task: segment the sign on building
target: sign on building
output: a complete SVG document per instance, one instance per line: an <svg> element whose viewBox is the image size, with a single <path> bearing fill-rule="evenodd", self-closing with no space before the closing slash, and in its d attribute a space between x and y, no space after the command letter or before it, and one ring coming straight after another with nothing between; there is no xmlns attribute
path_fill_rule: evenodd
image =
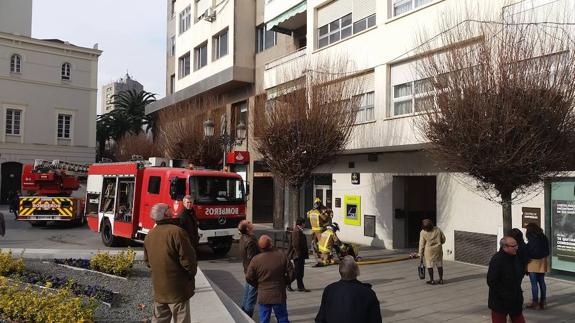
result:
<svg viewBox="0 0 575 323"><path fill-rule="evenodd" d="M522 228L526 228L528 223L534 223L541 227L541 209L537 208L523 207L522 210Z"/></svg>
<svg viewBox="0 0 575 323"><path fill-rule="evenodd" d="M361 225L361 197L354 195L344 195L344 213L345 211L344 220L344 224L359 226Z"/></svg>
<svg viewBox="0 0 575 323"><path fill-rule="evenodd" d="M356 172L352 172L354 173L351 173L351 184L355 185L359 185L360 183L360 173Z"/></svg>

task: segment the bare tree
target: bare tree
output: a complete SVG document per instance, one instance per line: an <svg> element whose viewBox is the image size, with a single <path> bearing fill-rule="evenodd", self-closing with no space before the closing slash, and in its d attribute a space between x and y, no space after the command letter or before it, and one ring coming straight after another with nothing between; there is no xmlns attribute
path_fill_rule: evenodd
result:
<svg viewBox="0 0 575 323"><path fill-rule="evenodd" d="M256 97L256 110L261 110L261 105L265 103L266 117L257 127L256 147L273 173L285 181L291 187L290 210L290 224L296 220L299 201L299 188L311 178L312 171L318 166L331 160L346 147L355 121L355 115L359 102L355 96L362 93L363 75L348 75L347 71L351 70L351 64L344 60L331 60L324 59L306 64L302 75L302 65L292 66L281 74L292 80L273 90L273 96L268 96L266 100L260 96Z"/></svg>
<svg viewBox="0 0 575 323"><path fill-rule="evenodd" d="M145 159L148 159L150 157L157 156L157 152L151 138L147 135L142 132L138 134L127 134L117 141L114 146L114 156L117 161L127 161L131 160L135 156L141 156Z"/></svg>
<svg viewBox="0 0 575 323"><path fill-rule="evenodd" d="M425 112L416 122L424 138L431 143L431 151L438 162L450 171L466 173L478 181L480 187L490 198L502 204L503 226L505 231L512 228L511 204L514 200L548 177L555 176L573 167L572 163L575 152L575 118L573 112L575 93L575 56L572 28L558 23L534 23L535 16L532 20L481 21L470 19L456 25L444 25L440 36L423 40L417 70L420 80L415 82L415 110Z"/></svg>
<svg viewBox="0 0 575 323"><path fill-rule="evenodd" d="M215 167L221 162L222 156L222 150L215 138L204 138L203 122L210 117L216 124L215 131L219 131L221 125L218 124L221 114L225 113L224 106L220 105L215 98L209 97L207 98L199 98L193 99L164 111L159 111L156 123L157 133L157 138L156 143L159 149L166 157L174 159L185 159L196 165L200 165L208 167Z"/></svg>

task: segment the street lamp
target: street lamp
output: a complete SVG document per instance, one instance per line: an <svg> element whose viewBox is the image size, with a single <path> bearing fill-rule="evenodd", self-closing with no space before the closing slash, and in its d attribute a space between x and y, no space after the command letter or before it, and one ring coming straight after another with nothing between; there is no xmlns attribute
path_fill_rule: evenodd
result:
<svg viewBox="0 0 575 323"><path fill-rule="evenodd" d="M218 142L218 144L222 146L224 154L223 155L223 170L226 166L226 158L227 152L231 151L236 145L241 145L245 139L247 131L247 127L243 121L239 122L236 127L236 136L232 137L227 131L227 120L225 114L222 117L222 134L216 138ZM203 123L204 133L205 137L213 137L214 135L215 124L210 118Z"/></svg>

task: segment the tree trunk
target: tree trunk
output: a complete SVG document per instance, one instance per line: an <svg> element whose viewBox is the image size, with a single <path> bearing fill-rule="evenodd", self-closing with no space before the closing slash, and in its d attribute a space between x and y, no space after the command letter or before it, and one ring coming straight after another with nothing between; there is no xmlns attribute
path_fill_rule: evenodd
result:
<svg viewBox="0 0 575 323"><path fill-rule="evenodd" d="M503 234L507 234L508 231L512 229L512 203L511 199L512 193L510 192L502 192L501 194L502 204L501 202L502 207L503 219Z"/></svg>
<svg viewBox="0 0 575 323"><path fill-rule="evenodd" d="M285 185L283 180L277 176L274 176L273 180L274 184L274 192L273 221L273 225L274 229L281 229L284 224L284 187Z"/></svg>
<svg viewBox="0 0 575 323"><path fill-rule="evenodd" d="M289 227L293 227L297 218L301 215L299 215L300 207L299 203L300 201L300 189L297 187L289 185L289 214L286 225Z"/></svg>

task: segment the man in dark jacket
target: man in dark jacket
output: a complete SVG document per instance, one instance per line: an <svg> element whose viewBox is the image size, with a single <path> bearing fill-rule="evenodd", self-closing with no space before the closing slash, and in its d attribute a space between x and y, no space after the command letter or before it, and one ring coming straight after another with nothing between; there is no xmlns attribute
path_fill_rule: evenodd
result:
<svg viewBox="0 0 575 323"><path fill-rule="evenodd" d="M144 261L151 269L154 293L153 322L191 322L189 300L194 294L197 265L196 254L185 231L170 220L172 215L167 204L159 203L152 207L150 216L156 221L156 226L149 231L144 243Z"/></svg>
<svg viewBox="0 0 575 323"><path fill-rule="evenodd" d="M273 248L271 238L266 235L262 235L258 241L258 245L262 252L254 257L247 268L246 277L247 282L258 289L258 293L257 300L259 304L259 323L270 323L271 312L273 310L278 323L289 323L286 300L286 284L290 283L293 279L293 267L284 252Z"/></svg>
<svg viewBox="0 0 575 323"><path fill-rule="evenodd" d="M489 293L488 306L492 311L492 323L506 323L508 314L513 323L524 323L525 320L522 314L523 304L523 297L521 287L521 281L524 274L524 269L519 258L517 256L518 245L516 240L510 236L506 236L500 240L500 249L491 259L487 275L487 283L489 287Z"/></svg>
<svg viewBox="0 0 575 323"><path fill-rule="evenodd" d="M304 219L298 218L294 227L291 234L291 239L288 254L289 259L293 260L295 272L295 277L297 281L297 285L298 291L304 292L308 292L311 290L306 289L303 282L305 260L309 258L309 251L305 234L303 233ZM287 288L289 291L293 291L290 284L288 284Z"/></svg>
<svg viewBox="0 0 575 323"><path fill-rule="evenodd" d="M199 244L198 223L193 207L194 200L192 196L186 195L183 199L183 207L178 214L177 217L179 220L179 225L188 233L190 242L191 242L196 254Z"/></svg>
<svg viewBox="0 0 575 323"><path fill-rule="evenodd" d="M380 309L380 304L375 293L371 288L370 284L363 283L357 280L359 273L359 268L352 256L346 256L339 265L339 269L341 280L331 284L326 287L323 292L320 308L315 320L318 323L353 323L357 322L368 323L381 323L382 319Z"/></svg>
<svg viewBox="0 0 575 323"><path fill-rule="evenodd" d="M257 241L253 235L253 225L250 221L244 220L239 223L238 228L241 234L239 245L240 255L243 264L244 276L251 261L259 252ZM257 288L246 282L243 300L242 309L249 317L253 316L254 309L257 297Z"/></svg>

